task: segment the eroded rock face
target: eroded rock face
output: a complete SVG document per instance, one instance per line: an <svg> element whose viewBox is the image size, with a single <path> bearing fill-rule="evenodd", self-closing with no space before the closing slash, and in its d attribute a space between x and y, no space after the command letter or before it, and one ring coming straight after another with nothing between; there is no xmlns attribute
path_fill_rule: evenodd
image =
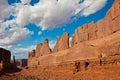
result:
<svg viewBox="0 0 120 80"><path fill-rule="evenodd" d="M41 43L37 45L36 50L36 56L42 56L48 54L52 53L51 52L51 48L50 50L48 39L45 39L43 44Z"/></svg>
<svg viewBox="0 0 120 80"><path fill-rule="evenodd" d="M120 41L112 41L114 42L109 42L105 44L105 45L100 47L100 52L102 53L103 57L106 56L111 56L120 55Z"/></svg>
<svg viewBox="0 0 120 80"><path fill-rule="evenodd" d="M54 48L53 52L56 52L67 49L68 47L69 49L69 34L66 32L65 32L62 37L57 36L57 42Z"/></svg>
<svg viewBox="0 0 120 80"><path fill-rule="evenodd" d="M72 46L75 44L77 44L84 41L93 40L103 38L111 34L116 32L116 31L120 30L120 3L119 5L120 1L119 0L115 0L114 4L113 5L106 15L104 19L101 20L96 23L92 23L94 22L87 24L83 25L83 26L78 28L78 30L77 28L74 35L73 33L72 39L72 43L71 41Z"/></svg>
<svg viewBox="0 0 120 80"><path fill-rule="evenodd" d="M40 51L43 45L42 43L38 44L37 43L36 50L36 56L40 56L40 52L42 51Z"/></svg>
<svg viewBox="0 0 120 80"><path fill-rule="evenodd" d="M72 37L72 42L71 40L72 47L68 49L67 49L69 45L68 42L68 33L63 33L65 34L61 37L58 36L57 38L57 42L55 46L53 51L54 53L50 55L42 56L39 58L40 57L36 57L30 60L29 65L38 65L38 61L40 64L40 66L52 66L60 63L64 63L66 62L79 60L92 59L96 59L111 56L120 55L120 0L115 0L114 4L113 5L104 18L95 23L92 22L88 24L86 24L79 28L75 30L75 32ZM42 47L40 46L39 46L38 49ZM30 63L30 62L34 62L35 63ZM43 44L39 44L42 45L43 47ZM41 54L41 53L42 52L38 53ZM44 54L44 51L43 52Z"/></svg>
<svg viewBox="0 0 120 80"><path fill-rule="evenodd" d="M2 48L0 48L0 60L2 60L4 64L5 63L10 63L11 54L10 51L6 50Z"/></svg>
<svg viewBox="0 0 120 80"><path fill-rule="evenodd" d="M30 58L35 57L36 53L35 50L32 50L32 51L28 53L28 58Z"/></svg>
<svg viewBox="0 0 120 80"><path fill-rule="evenodd" d="M11 58L11 52L2 48L0 48L0 63L2 63L2 67L5 68L5 69L9 67Z"/></svg>

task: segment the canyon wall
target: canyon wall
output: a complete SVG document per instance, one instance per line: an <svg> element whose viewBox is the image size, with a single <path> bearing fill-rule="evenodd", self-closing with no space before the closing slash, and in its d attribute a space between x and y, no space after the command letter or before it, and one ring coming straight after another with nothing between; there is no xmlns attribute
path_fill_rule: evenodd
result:
<svg viewBox="0 0 120 80"><path fill-rule="evenodd" d="M111 56L120 55L120 0L115 0L112 6L103 19L98 21L99 22L94 23L92 22L88 24L86 24L82 26L75 30L75 33L73 34L71 43L72 47L69 48L69 37L68 33L64 33L62 37L57 36L57 41L55 46L53 50L53 52L49 50L48 41L46 46L43 48L47 48L47 50L45 49L41 50L41 48L43 45L42 43L37 45L36 50L35 57L34 55L31 59L29 56L28 62L28 66L49 66L58 65L62 63L74 61L81 60L94 59L98 59L98 58ZM45 42L44 43L45 45ZM52 54L49 54L50 53Z"/></svg>
<svg viewBox="0 0 120 80"><path fill-rule="evenodd" d="M82 27L77 27L79 28L75 30L75 32L72 37L72 46L74 46L74 44L77 44L84 41L93 40L103 38L115 32L120 30L120 6L119 2L120 4L119 0L115 0L114 4L113 5L109 11L107 13L105 17L101 20L95 23L92 22L88 24L83 25Z"/></svg>

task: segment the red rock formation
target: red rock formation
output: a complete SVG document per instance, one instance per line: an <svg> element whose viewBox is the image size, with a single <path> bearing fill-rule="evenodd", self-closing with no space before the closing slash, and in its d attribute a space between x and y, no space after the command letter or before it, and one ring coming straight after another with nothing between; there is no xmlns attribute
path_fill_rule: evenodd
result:
<svg viewBox="0 0 120 80"><path fill-rule="evenodd" d="M37 45L36 50L36 56L42 56L48 54L52 53L51 52L51 48L50 50L48 39L45 39L43 44L41 43Z"/></svg>
<svg viewBox="0 0 120 80"><path fill-rule="evenodd" d="M0 70L6 71L13 70L17 68L16 65L16 63L11 63L11 52L8 50L1 48L0 49L0 65L1 69Z"/></svg>
<svg viewBox="0 0 120 80"><path fill-rule="evenodd" d="M6 50L2 48L0 48L0 62L2 62L3 68L8 68L10 66L8 66L10 63L11 54L10 51Z"/></svg>
<svg viewBox="0 0 120 80"><path fill-rule="evenodd" d="M35 57L35 53L36 55L35 50L32 50L32 51L28 53L28 58L30 58Z"/></svg>
<svg viewBox="0 0 120 80"><path fill-rule="evenodd" d="M40 51L43 45L42 43L38 44L37 43L36 50L36 56L40 56L41 52L40 54Z"/></svg>
<svg viewBox="0 0 120 80"><path fill-rule="evenodd" d="M53 79L70 80L83 80L83 79L87 80L91 79L92 80L120 80L120 69L119 71L120 65L120 0L115 0L115 1L111 9L109 10L104 19L101 20L96 23L91 22L93 23L86 24L81 27L78 28L73 35L72 43L72 47L68 49L64 48L63 47L63 46L65 46L63 42L62 37L57 37L57 42L54 51L55 53L38 57L34 57L30 59L29 58L28 66L33 68L28 68L31 70L25 71L22 73L26 72L27 76L28 74L33 75L40 76L40 80L41 78L46 79L50 79L55 80ZM35 73L30 73L31 71ZM65 38L66 42L69 42L66 40ZM62 46L62 48L60 47L61 46Z"/></svg>
<svg viewBox="0 0 120 80"><path fill-rule="evenodd" d="M72 41L72 46L75 44L77 44L84 41L99 39L107 36L119 30L120 30L120 7L119 0L116 0L114 3L114 4L108 12L105 17L105 18L101 20L96 23L91 23L83 25L83 26L78 28L75 32L75 34L73 34Z"/></svg>
<svg viewBox="0 0 120 80"><path fill-rule="evenodd" d="M66 32L65 32L62 37L57 36L57 42L54 48L53 52L56 52L67 49L68 47L69 49L69 34Z"/></svg>
<svg viewBox="0 0 120 80"><path fill-rule="evenodd" d="M73 33L72 42L72 47L68 49L68 33L63 33L65 34L61 37L57 37L57 42L55 46L53 52L55 53L47 55L39 57L35 57L30 60L30 62L28 62L30 66L32 65L36 65L37 67L39 60L40 62L40 66L50 66L57 65L61 63L65 63L66 62L79 60L92 59L103 57L113 56L118 55L120 55L120 0L115 0L114 4L113 5L106 15L103 19L95 23L92 22L88 24L83 25L83 26L76 29L74 35ZM44 51L43 52L44 54ZM33 62L35 63L32 63Z"/></svg>

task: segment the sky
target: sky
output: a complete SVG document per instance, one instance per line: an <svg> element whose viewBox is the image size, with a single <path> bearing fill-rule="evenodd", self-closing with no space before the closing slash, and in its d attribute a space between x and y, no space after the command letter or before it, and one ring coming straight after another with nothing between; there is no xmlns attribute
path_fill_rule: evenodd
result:
<svg viewBox="0 0 120 80"><path fill-rule="evenodd" d="M14 55L16 58L17 59L27 58L28 54L28 52L34 49L38 43L42 43L46 37L47 39L48 37L50 49L51 48L52 50L56 42L56 36L63 36L61 35L65 32L67 32L69 33L70 41L72 37L71 37L77 27L79 27L90 22L96 22L104 17L107 12L112 5L112 2L113 4L114 0L0 0L0 47L7 49L11 51L12 56Z"/></svg>

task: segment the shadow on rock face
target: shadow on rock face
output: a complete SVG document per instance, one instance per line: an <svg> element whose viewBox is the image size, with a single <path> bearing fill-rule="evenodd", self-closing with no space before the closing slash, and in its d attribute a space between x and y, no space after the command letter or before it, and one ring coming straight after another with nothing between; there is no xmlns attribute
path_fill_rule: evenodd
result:
<svg viewBox="0 0 120 80"><path fill-rule="evenodd" d="M0 76L5 75L7 73L13 74L17 72L21 72L19 71L23 70L17 67L12 67L14 68L5 68L7 69L3 68L4 69L0 70Z"/></svg>
<svg viewBox="0 0 120 80"><path fill-rule="evenodd" d="M2 71L5 73L14 73L19 72L23 69L17 68L13 68L15 69L3 69Z"/></svg>

